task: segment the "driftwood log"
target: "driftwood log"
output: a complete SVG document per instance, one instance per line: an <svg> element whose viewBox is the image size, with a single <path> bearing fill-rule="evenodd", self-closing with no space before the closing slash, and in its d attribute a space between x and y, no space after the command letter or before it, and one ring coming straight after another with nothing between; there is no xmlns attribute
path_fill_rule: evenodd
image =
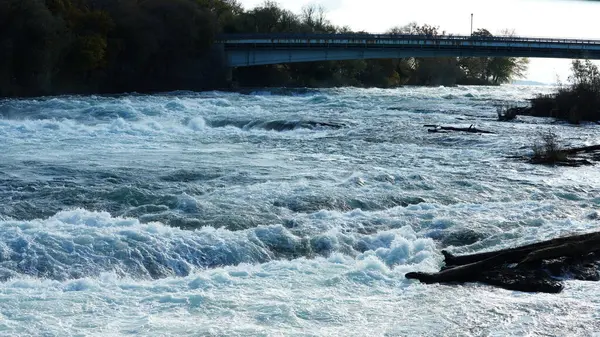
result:
<svg viewBox="0 0 600 337"><path fill-rule="evenodd" d="M446 265L439 273L428 273L414 272L406 274L407 279L416 279L424 283L453 283L480 282L512 290L555 293L561 292L564 286L562 280L569 278L574 279L592 281L600 280L598 272L600 264L600 232L558 238L524 246L496 251L460 256L455 256L446 251L442 251Z"/></svg>
<svg viewBox="0 0 600 337"><path fill-rule="evenodd" d="M565 153L569 155L577 154L582 153L589 153L591 152L600 151L600 145L594 145L590 146L580 147L567 149L561 150Z"/></svg>
<svg viewBox="0 0 600 337"><path fill-rule="evenodd" d="M452 131L461 132L478 133L493 134L493 132L484 130L478 129L471 125L468 127L454 127L448 126L428 125L424 125L424 127L429 127L428 132L443 132Z"/></svg>

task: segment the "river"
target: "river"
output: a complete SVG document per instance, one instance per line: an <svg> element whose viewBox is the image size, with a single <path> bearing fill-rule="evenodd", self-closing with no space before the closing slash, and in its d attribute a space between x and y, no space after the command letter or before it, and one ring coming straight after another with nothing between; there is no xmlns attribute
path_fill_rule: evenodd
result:
<svg viewBox="0 0 600 337"><path fill-rule="evenodd" d="M562 294L528 294L479 285L425 285L403 278L408 271L437 271L443 265L442 248L458 254L504 248L566 234L595 230L599 226L600 180L597 166L575 168L534 166L509 156L527 155L540 132L553 130L566 145L600 144L600 131L593 125L571 126L546 119L520 117L514 122L497 122L495 104L522 104L537 93L550 93L554 88L510 85L495 87L367 89L267 89L249 93L181 92L152 95L76 96L0 101L0 335L79 336L139 335L150 336L308 336L592 335L600 329L600 287L594 282L567 281ZM429 133L423 124L474 126L496 134Z"/></svg>

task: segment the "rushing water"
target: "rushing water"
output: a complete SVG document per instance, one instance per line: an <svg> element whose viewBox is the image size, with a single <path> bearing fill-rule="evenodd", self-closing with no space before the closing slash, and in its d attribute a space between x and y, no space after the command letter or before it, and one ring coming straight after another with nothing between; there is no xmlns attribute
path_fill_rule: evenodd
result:
<svg viewBox="0 0 600 337"><path fill-rule="evenodd" d="M547 119L522 118L510 123L496 121L495 104L522 103L538 92L549 92L552 88L505 86L498 87L296 90L269 90L247 94L214 92L112 97L67 97L0 101L0 335L150 335L270 336L541 335L591 335L600 329L600 289L598 284L568 280L562 295L527 294L478 285L424 285L403 278L407 271L437 271L442 265L441 248L461 253L512 246L568 233L589 231L599 226L600 180L597 167L557 168L531 165L508 156L528 154L538 132L552 129L569 145L600 143L598 126L553 124ZM428 133L423 124L474 125L497 134Z"/></svg>

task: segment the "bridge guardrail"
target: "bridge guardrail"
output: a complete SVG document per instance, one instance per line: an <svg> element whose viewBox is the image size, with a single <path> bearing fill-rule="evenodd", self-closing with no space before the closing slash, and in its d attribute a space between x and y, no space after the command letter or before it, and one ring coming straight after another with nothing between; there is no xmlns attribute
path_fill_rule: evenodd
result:
<svg viewBox="0 0 600 337"><path fill-rule="evenodd" d="M600 45L600 40L580 39L566 39L544 38L497 36L488 37L484 36L437 35L439 36L427 35L380 34L349 34L345 33L341 34L314 34L292 33L282 33L270 34L256 33L254 34L224 34L217 36L217 41L224 43L232 40L238 42L242 40L261 39L272 40L274 44L276 40L308 40L312 39L325 40L335 40L350 39L355 40L359 39L368 40L417 40L440 41L475 41L498 42L533 43L556 43L571 44L594 45Z"/></svg>

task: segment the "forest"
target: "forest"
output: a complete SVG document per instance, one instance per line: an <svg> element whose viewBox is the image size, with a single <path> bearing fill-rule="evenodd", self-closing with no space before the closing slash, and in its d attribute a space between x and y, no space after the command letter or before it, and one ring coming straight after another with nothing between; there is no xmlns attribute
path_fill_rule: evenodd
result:
<svg viewBox="0 0 600 337"><path fill-rule="evenodd" d="M317 87L346 86L371 87L393 87L405 85L451 85L462 84L495 85L508 82L524 75L529 60L521 58L495 58L451 57L333 61L262 66L234 69L232 80L222 53L213 44L220 33L259 33L282 32L307 33L351 33L350 28L336 26L327 19L325 8L317 5L304 7L301 13L293 13L268 0L255 8L245 9L237 0L0 0L0 97L40 96L45 95L137 92L141 93L180 90L203 90L266 86ZM391 28L388 34L415 34L446 35L438 26L410 24ZM473 35L491 36L491 32L480 28Z"/></svg>

